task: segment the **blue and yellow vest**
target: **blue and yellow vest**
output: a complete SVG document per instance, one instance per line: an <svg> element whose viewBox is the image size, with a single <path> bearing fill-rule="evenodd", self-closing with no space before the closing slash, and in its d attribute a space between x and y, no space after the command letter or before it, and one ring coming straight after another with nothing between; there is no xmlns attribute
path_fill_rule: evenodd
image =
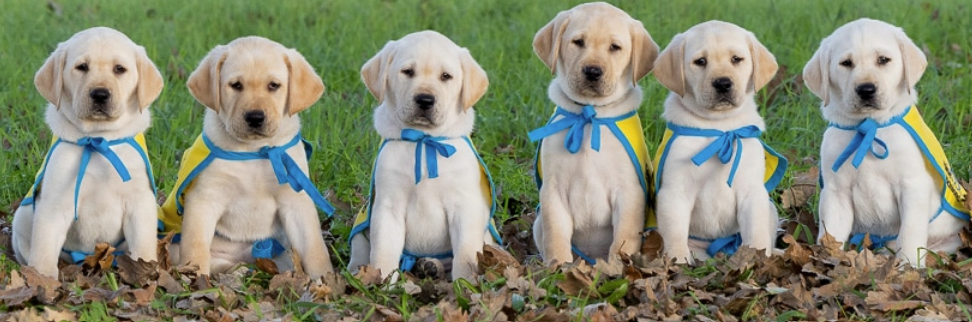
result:
<svg viewBox="0 0 972 322"><path fill-rule="evenodd" d="M897 125L905 129L914 140L925 159L925 169L933 178L936 185L940 187L941 203L940 209L935 212L929 222L934 221L943 211L966 222L970 219L970 212L964 203L967 197L967 192L959 183L953 173L944 151L937 138L924 121L917 107L911 105L906 111L883 124L879 124L871 119L867 119L854 127L843 127L836 124L828 125L837 129L857 132L854 138L833 164L830 170L836 172L853 154L852 165L856 168L861 164L869 152L879 159L885 159L889 153L884 142L876 136L877 129ZM881 236L871 235L872 248L882 248L886 242L894 240L898 236ZM865 233L858 233L851 237L850 243L858 245L862 244ZM878 153L873 147L874 143L884 148L883 153ZM820 181L822 187L824 183L822 175Z"/></svg>
<svg viewBox="0 0 972 322"><path fill-rule="evenodd" d="M84 137L75 142L63 140L55 136L40 169L36 175L34 184L21 202L20 206L29 206L34 207L35 196L39 195L42 188L42 182L51 156L56 148L62 143L78 145L84 148L75 187L74 198L74 219L78 221L77 210L78 195L88 162L92 153L98 153L111 163L122 180L127 183L130 179L130 175L123 163L109 147L114 145L127 144L137 151L145 165L147 176L154 196L156 189L153 172L147 153L146 143L143 132L134 136L109 141L96 137ZM77 250L61 250L70 255L75 263L81 263L90 252ZM115 243L115 247L124 242L124 238ZM123 253L119 251L114 254L119 255Z"/></svg>
<svg viewBox="0 0 972 322"><path fill-rule="evenodd" d="M698 166L714 157L720 160L724 165L732 161L730 173L727 184L731 187L742 152L742 139L758 139L763 148L765 159L764 186L768 192L772 192L781 181L787 168L787 159L775 151L759 138L762 132L758 127L752 125L726 132L712 129L699 129L668 123L662 140L655 155L654 164L658 171L655 177L654 186L657 192L661 188L664 168L666 159L673 144L680 136L713 137L714 141L706 147L692 159L693 163ZM738 233L733 235L715 239L709 239L689 236L694 239L711 243L706 252L710 256L715 256L719 251L731 256L742 245L741 235ZM657 218L652 218L648 221L654 224ZM733 154L733 144L737 151Z"/></svg>
<svg viewBox="0 0 972 322"><path fill-rule="evenodd" d="M448 144L439 142L450 138L442 137L432 137L416 130L406 129L402 131L402 139L387 139L381 143L373 165L372 177L370 183L368 204L356 216L349 238L349 242L358 234L367 230L370 226L373 205L375 200L375 176L378 159L386 144L390 141L407 141L416 142L415 169L416 185L421 181L422 148L425 148L427 170L429 179L437 178L437 157L441 155L447 158L455 152L455 148ZM502 239L495 225L493 216L496 208L496 201L494 188L491 176L482 158L468 137L464 136L462 138L479 162L481 178L481 189L484 200L490 203L489 219L487 229L498 244L503 244ZM400 271L410 271L418 258L427 257L441 259L453 257L452 251L440 254L415 254L404 249L400 261Z"/></svg>
<svg viewBox="0 0 972 322"><path fill-rule="evenodd" d="M538 189L542 188L542 172L541 153L542 139L561 131L568 131L564 144L566 149L572 153L576 153L581 147L585 127L591 124L591 148L598 152L600 145L600 127L607 127L610 132L621 144L625 150L632 166L631 173L638 178L646 200L646 215L645 230L653 229L654 225L653 219L654 215L653 187L647 184L653 180L652 165L648 163L648 155L644 131L637 110L616 117L606 118L598 118L594 107L589 105L584 107L580 114L570 112L558 106L546 125L529 133L530 141L541 141L537 148L534 161L535 173L534 178ZM584 254L578 249L572 245L573 252L581 258L590 263L594 264L595 260Z"/></svg>
<svg viewBox="0 0 972 322"><path fill-rule="evenodd" d="M291 188L298 192L305 190L317 207L329 215L333 214L334 209L311 182L309 178L292 158L285 151L298 144L302 144L305 151L307 160L309 160L313 151L312 146L298 134L288 143L282 146L274 147L265 147L258 152L239 152L225 151L211 142L206 135L202 134L197 138L192 146L184 152L174 190L169 195L159 212L159 224L160 238L170 232L181 233L182 221L182 215L184 211L184 195L193 188L194 179L216 159L235 161L258 160L268 160L268 166L272 167L279 184L290 184ZM255 242L253 252L254 258L274 258L285 250L280 242L272 238ZM180 236L176 235L172 242L178 242Z"/></svg>

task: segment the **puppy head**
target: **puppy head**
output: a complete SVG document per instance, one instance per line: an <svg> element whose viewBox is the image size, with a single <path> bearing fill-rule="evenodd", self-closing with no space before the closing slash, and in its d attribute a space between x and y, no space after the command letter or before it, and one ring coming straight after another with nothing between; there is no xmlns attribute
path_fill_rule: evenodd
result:
<svg viewBox="0 0 972 322"><path fill-rule="evenodd" d="M719 21L709 21L692 27L684 33L676 35L659 57L655 64L655 76L663 85L689 103L684 105L698 115L712 115L722 112L728 112L752 101L755 93L769 82L776 73L778 65L774 57L756 38L752 33L733 24Z"/></svg>
<svg viewBox="0 0 972 322"><path fill-rule="evenodd" d="M34 81L36 87L43 97L56 107L57 111L84 131L107 131L123 125L146 108L160 95L163 85L161 74L148 57L144 48L131 41L126 35L111 28L97 27L79 32L60 44L36 73Z"/></svg>
<svg viewBox="0 0 972 322"><path fill-rule="evenodd" d="M916 101L915 85L922 75L927 65L926 57L902 29L881 21L866 19L860 19L841 26L822 41L819 48L804 68L803 76L807 86L814 94L823 99L824 109L833 106L842 111L833 111L849 117L862 119L875 114L881 114L891 110L902 109Z"/></svg>
<svg viewBox="0 0 972 322"><path fill-rule="evenodd" d="M323 82L303 56L297 52L265 38L252 36L236 39L228 44L218 46L209 52L189 77L187 85L191 93L199 102L216 112L226 131L236 138L242 140L257 140L274 136L281 122L296 121L295 114L313 105L321 96L324 90Z"/></svg>
<svg viewBox="0 0 972 322"><path fill-rule="evenodd" d="M361 78L371 93L386 107L390 108L395 120L403 126L429 129L453 124L463 112L472 107L485 93L488 86L488 79L485 72L472 57L467 49L460 47L444 36L434 31L422 31L407 35L399 40L388 42L381 51L365 63L361 71Z"/></svg>
<svg viewBox="0 0 972 322"><path fill-rule="evenodd" d="M607 3L598 2L583 4L559 13L555 18L537 32L533 44L534 50L538 57L555 73L562 91L573 100L582 103L599 105L615 101L626 94L630 87L652 70L654 61L658 54L658 47L640 21L633 19L625 12Z"/></svg>

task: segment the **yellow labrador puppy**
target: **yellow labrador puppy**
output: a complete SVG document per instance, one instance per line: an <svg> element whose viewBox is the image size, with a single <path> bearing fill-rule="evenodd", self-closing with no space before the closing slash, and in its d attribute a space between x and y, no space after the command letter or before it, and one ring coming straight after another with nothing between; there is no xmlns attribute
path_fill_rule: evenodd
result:
<svg viewBox="0 0 972 322"><path fill-rule="evenodd" d="M51 103L47 106L46 120L55 138L31 190L15 213L12 240L18 262L37 268L40 273L54 277L58 274L58 258L77 262L93 251L97 243L109 243L133 257L149 261L156 261L155 217L158 207L155 201L155 186L142 133L151 125L149 106L159 95L163 87L162 77L142 47L132 42L126 35L111 28L97 27L79 32L58 46L34 77L37 90Z"/></svg>
<svg viewBox="0 0 972 322"><path fill-rule="evenodd" d="M207 107L202 134L183 156L176 187L163 206L162 221L165 231L181 231L180 265L199 265L199 273L223 272L241 262L252 262L257 258L273 259L282 271L293 267L288 252L292 247L300 256L302 267L310 277L315 278L333 270L321 232L316 205L330 215L334 210L307 177L310 144L301 138L298 113L312 106L324 92L324 85L309 63L297 51L261 37L244 37L212 49L190 76L187 85L193 96Z"/></svg>
<svg viewBox="0 0 972 322"><path fill-rule="evenodd" d="M539 214L534 225L535 241L546 264L573 262L574 254L590 262L623 252L631 255L640 249L645 217L651 171L643 131L637 111L642 100L642 92L637 82L652 70L658 47L642 24L623 11L605 2L583 4L562 12L537 32L533 42L534 51L555 76L548 87L548 96L558 107L547 125L531 132L529 136L532 141L542 140L537 152L536 179L540 192Z"/></svg>
<svg viewBox="0 0 972 322"><path fill-rule="evenodd" d="M764 250L769 255L773 247L778 226L776 209L768 194L781 180L786 168L786 160L766 145L759 137L765 129L765 124L758 111L754 96L774 76L778 66L774 57L751 32L733 24L719 21L710 21L697 25L674 37L655 63L655 76L671 92L665 102L663 116L669 124L656 156L657 219L658 231L664 240L664 253L680 262L693 262L694 258L706 259L720 252L731 255L741 244Z"/></svg>
<svg viewBox="0 0 972 322"><path fill-rule="evenodd" d="M871 246L884 247L896 252L898 257L913 265L922 266L926 250L953 252L961 245L959 233L969 220L969 212L963 204L966 192L955 180L941 145L922 119L916 106L917 96L915 85L928 65L924 54L901 29L881 21L861 19L840 27L824 40L804 69L804 79L812 92L823 99L822 115L831 124L824 134L821 150L823 188L820 197L820 234L830 233L839 241L863 246L865 234L870 234Z"/></svg>
<svg viewBox="0 0 972 322"><path fill-rule="evenodd" d="M373 265L385 277L399 269L407 272L418 258L431 257L442 259L451 267L452 278L472 279L477 272L476 253L499 237L490 221L494 207L492 184L487 171L469 138L474 126L475 114L473 106L486 92L488 85L487 75L465 48L461 48L446 37L434 31L420 31L387 43L380 52L364 64L361 71L362 81L381 104L374 110L374 125L383 142L375 160L369 206L357 218L351 237L351 257L348 269L355 273L362 265Z"/></svg>

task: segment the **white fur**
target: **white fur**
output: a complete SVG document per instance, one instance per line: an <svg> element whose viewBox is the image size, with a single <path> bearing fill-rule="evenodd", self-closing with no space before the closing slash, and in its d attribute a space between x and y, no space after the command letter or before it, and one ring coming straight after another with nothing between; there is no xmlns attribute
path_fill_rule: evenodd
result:
<svg viewBox="0 0 972 322"><path fill-rule="evenodd" d="M690 160L717 138L707 137L679 136L671 145L661 173L662 184L657 193L656 209L658 230L664 241L664 253L680 262L693 262L695 258L704 259L710 258L705 250L709 243L696 240L689 240L689 236L710 239L720 238L741 233L743 244L765 251L768 256L773 248L777 226L777 212L764 185L765 162L764 149L756 138L742 139L743 151L731 187L727 183L731 168L736 157L736 145L733 143L733 160L725 165L714 157L697 166ZM664 117L668 122L687 127L728 131L752 125L764 130L765 124L758 111L754 95L776 71L776 61L751 33L735 25L716 21L711 21L697 25L677 36L656 61L655 75L664 85L672 90L665 102ZM713 80L725 77L732 80L731 96L724 101L714 93ZM704 67L693 63L701 58L707 59ZM743 59L735 64L731 62L733 56Z"/></svg>
<svg viewBox="0 0 972 322"><path fill-rule="evenodd" d="M253 242L271 237L277 239L288 251L273 259L281 270L291 270L290 247L298 253L304 270L313 279L333 270L322 235L316 206L306 192L295 192L290 184L279 184L268 160L235 161L216 159L196 177L192 189L185 193L182 239L178 256L180 265L199 264L198 273L225 272L239 263L254 261L251 251ZM220 149L236 152L255 152L266 146L282 146L291 141L301 128L297 112L309 107L318 100L324 89L323 82L299 53L267 39L256 37L239 38L225 46L217 46L200 64L189 80L188 85L194 97L205 104L220 103L207 109L202 132ZM299 143L286 151L303 172L309 175L304 147ZM248 127L243 115L256 109L266 113L266 124L258 130ZM234 80L243 83L243 91L226 90ZM264 88L268 82L276 82L280 87L276 92L267 92ZM211 68L216 61L223 61L221 69ZM213 89L210 84L217 84L220 88Z"/></svg>
<svg viewBox="0 0 972 322"><path fill-rule="evenodd" d="M75 221L74 195L83 148L63 141L51 154L42 183L42 191L35 198L34 206L19 207L14 215L12 241L18 262L37 268L40 273L54 277L58 275L58 259L71 260L61 249L92 252L98 243L115 244L124 239L118 250L127 251L133 258L156 261L156 216L158 208L142 156L129 144L111 146L131 176L131 181L123 182L110 162L99 153L92 153L78 193L77 216ZM131 137L146 130L151 124L150 112L146 108L161 92L162 80L158 71L147 57L143 48L135 44L123 34L110 28L98 27L80 32L61 44L37 74L35 81L39 91L52 103L47 106L45 119L53 134L65 141L75 142L84 137L102 137L109 140ZM88 93L95 88L107 88L112 96L105 109L98 111ZM121 65L128 71L119 75L113 69ZM89 70L84 73L75 67L85 63ZM144 92L136 90L141 85Z"/></svg>
<svg viewBox="0 0 972 322"><path fill-rule="evenodd" d="M962 244L958 233L967 223L943 211L933 223L929 222L941 205L940 192L931 175L924 172L925 160L917 145L904 128L896 125L879 129L876 136L887 144L888 157L881 161L869 153L857 170L848 159L835 174L830 168L857 132L830 128L825 131L821 148L822 174L825 184L820 197L820 235L829 234L844 243L854 233L868 233L884 236L897 235L897 240L886 244L898 257L915 266L923 266L925 250L953 252ZM822 110L825 120L851 128L868 117L882 124L901 113L918 100L914 87L927 63L925 57L901 29L877 20L861 19L842 26L825 39L804 70L809 88L824 100ZM864 107L854 89L862 83L873 83L878 90L874 107ZM891 60L883 65L876 63L880 55ZM839 64L845 59L853 62L853 69Z"/></svg>
<svg viewBox="0 0 972 322"><path fill-rule="evenodd" d="M353 237L351 257L348 269L355 273L362 265L373 265L385 277L397 270L403 250L420 255L436 255L452 251L452 278L472 279L478 270L476 256L485 243L494 243L493 238L486 230L490 214L490 201L482 198L480 164L473 151L461 137L471 135L476 114L471 106L485 93L488 83L485 73L466 51L441 34L428 30L407 35L399 40L391 42L361 68L363 81L380 102L374 113L374 126L383 139L391 139L379 153L375 166L371 229ZM420 130L429 135L450 138L441 142L455 147L457 152L448 158L437 155L438 178L428 178L425 150L422 146L421 181L416 185L414 172L416 143L397 140L405 128ZM436 103L426 113L417 107L413 97L422 94L434 95ZM408 77L401 72L405 69L414 70L414 77ZM440 77L446 72L453 77L446 81Z"/></svg>

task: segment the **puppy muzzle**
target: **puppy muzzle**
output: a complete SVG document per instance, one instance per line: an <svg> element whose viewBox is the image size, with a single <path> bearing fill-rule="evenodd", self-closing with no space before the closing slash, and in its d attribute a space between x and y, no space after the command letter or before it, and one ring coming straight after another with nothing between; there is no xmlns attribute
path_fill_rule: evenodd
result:
<svg viewBox="0 0 972 322"><path fill-rule="evenodd" d="M85 119L91 120L106 121L114 120L120 115L117 115L119 111L114 106L111 92L106 88L99 87L91 89L88 93L88 98L80 116Z"/></svg>
<svg viewBox="0 0 972 322"><path fill-rule="evenodd" d="M426 93L422 93L414 96L411 103L411 112L406 121L406 123L413 125L426 126L434 126L436 122L435 118L436 112L436 96Z"/></svg>
<svg viewBox="0 0 972 322"><path fill-rule="evenodd" d="M855 95L856 93L854 108L859 114L881 109L881 105L878 103L879 99L879 94L878 87L872 83L863 83L856 86L854 89Z"/></svg>

